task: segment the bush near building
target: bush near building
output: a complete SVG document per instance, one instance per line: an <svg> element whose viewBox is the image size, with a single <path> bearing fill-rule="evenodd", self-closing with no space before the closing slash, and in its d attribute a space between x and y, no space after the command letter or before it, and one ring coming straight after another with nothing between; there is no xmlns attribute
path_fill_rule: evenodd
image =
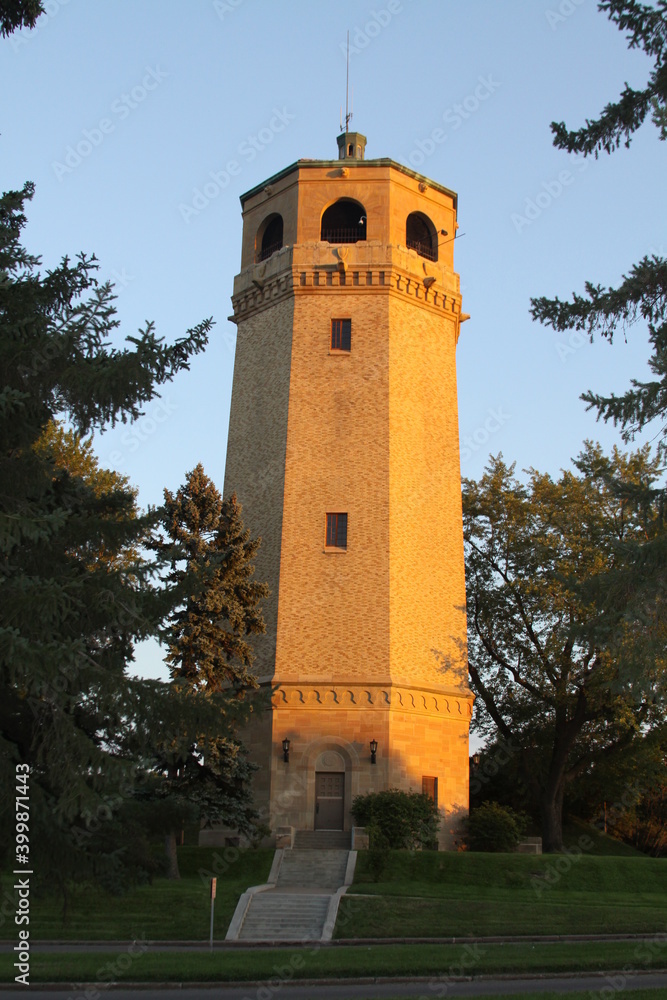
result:
<svg viewBox="0 0 667 1000"><path fill-rule="evenodd" d="M405 792L395 788L356 797L353 801L351 811L357 824L369 828L377 828L381 833L387 849L432 849L436 847L439 818L435 802L428 796L422 793Z"/></svg>

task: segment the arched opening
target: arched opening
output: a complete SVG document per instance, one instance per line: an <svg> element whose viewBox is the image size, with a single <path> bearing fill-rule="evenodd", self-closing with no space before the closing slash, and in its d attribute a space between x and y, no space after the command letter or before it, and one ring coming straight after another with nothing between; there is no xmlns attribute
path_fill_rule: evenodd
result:
<svg viewBox="0 0 667 1000"><path fill-rule="evenodd" d="M351 199L340 199L326 209L322 217L321 226L321 240L331 243L353 243L366 240L366 212L364 207L358 202Z"/></svg>
<svg viewBox="0 0 667 1000"><path fill-rule="evenodd" d="M277 213L273 213L264 220L258 231L256 242L256 260L259 262L267 259L283 246L283 220L281 215Z"/></svg>
<svg viewBox="0 0 667 1000"><path fill-rule="evenodd" d="M409 215L406 222L406 247L416 250L418 254L432 261L437 261L438 257L437 234L435 227L429 218L422 213L416 212Z"/></svg>

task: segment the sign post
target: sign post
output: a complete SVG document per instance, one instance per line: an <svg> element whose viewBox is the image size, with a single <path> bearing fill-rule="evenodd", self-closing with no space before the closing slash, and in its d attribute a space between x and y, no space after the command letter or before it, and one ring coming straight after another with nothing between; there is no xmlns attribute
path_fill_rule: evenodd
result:
<svg viewBox="0 0 667 1000"><path fill-rule="evenodd" d="M214 903L216 895L217 883L217 878L212 877L210 881L210 898L211 902L210 923L210 934L209 947L212 948L213 940L214 912Z"/></svg>

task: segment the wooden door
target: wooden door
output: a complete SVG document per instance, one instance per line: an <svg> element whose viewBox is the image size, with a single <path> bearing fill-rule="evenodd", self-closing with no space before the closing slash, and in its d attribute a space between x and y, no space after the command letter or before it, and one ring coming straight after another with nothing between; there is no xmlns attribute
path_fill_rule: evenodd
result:
<svg viewBox="0 0 667 1000"><path fill-rule="evenodd" d="M344 818L344 773L334 772L316 772L315 830L342 830Z"/></svg>

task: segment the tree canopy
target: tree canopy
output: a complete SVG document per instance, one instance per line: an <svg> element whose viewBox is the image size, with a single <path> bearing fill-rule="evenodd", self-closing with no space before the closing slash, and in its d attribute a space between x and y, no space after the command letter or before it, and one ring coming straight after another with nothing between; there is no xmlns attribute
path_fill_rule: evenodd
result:
<svg viewBox="0 0 667 1000"><path fill-rule="evenodd" d="M574 329L585 331L592 337L597 333L611 340L618 330L623 332L640 319L647 324L652 351L648 364L655 378L647 382L631 379L631 388L622 395L587 392L582 397L600 418L620 426L625 442L633 440L636 434L654 421L661 421L659 448L667 451L667 259L651 253L632 266L617 287L606 287L590 281L584 282L585 294L574 293L570 302L556 298L538 297L531 300L531 316L558 331ZM598 5L621 30L627 32L629 48L641 48L654 63L645 89L635 90L626 85L618 100L607 105L599 117L570 132L564 122L551 124L555 147L587 156L614 152L625 137L625 146L629 146L635 133L650 114L662 140L667 139L667 2L663 0L652 6L631 0L603 0Z"/></svg>
<svg viewBox="0 0 667 1000"><path fill-rule="evenodd" d="M598 447L588 444L577 462L578 474L565 471L557 481L532 469L527 483L522 483L500 457L492 459L480 483L463 480L463 501L469 640L469 667L472 686L486 709L478 724L483 733L496 734L517 749L524 780L535 803L539 801L545 850L562 847L562 806L566 786L596 762L633 745L664 720L667 673L659 605L643 606L641 619L635 613L631 589L617 595L615 616L601 635L598 603L590 595L598 585L604 589L610 571L622 568L623 555L638 539L651 538L661 530L660 502L646 503L646 491L660 474L659 461L649 457L648 448L627 456L617 451L607 458Z"/></svg>
<svg viewBox="0 0 667 1000"><path fill-rule="evenodd" d="M151 323L119 349L110 342L117 328L112 285L96 282L96 260L81 254L74 263L66 256L56 268L40 273L40 261L21 246L25 204L33 196L32 184L0 197L0 499L0 571L3 599L0 617L0 774L3 808L13 801L14 768L20 762L30 765L32 841L61 871L85 869L76 835L133 775L135 764L125 748L178 706L166 703L160 685L128 677L134 642L153 634L180 594L172 587L159 585L160 565L140 554L155 524L156 512L138 515L134 492L122 478L99 470L82 438L93 429L136 418L161 385L189 366L190 358L205 348L212 321L206 319L170 346L156 336ZM54 430L57 420L68 420L71 436Z"/></svg>

